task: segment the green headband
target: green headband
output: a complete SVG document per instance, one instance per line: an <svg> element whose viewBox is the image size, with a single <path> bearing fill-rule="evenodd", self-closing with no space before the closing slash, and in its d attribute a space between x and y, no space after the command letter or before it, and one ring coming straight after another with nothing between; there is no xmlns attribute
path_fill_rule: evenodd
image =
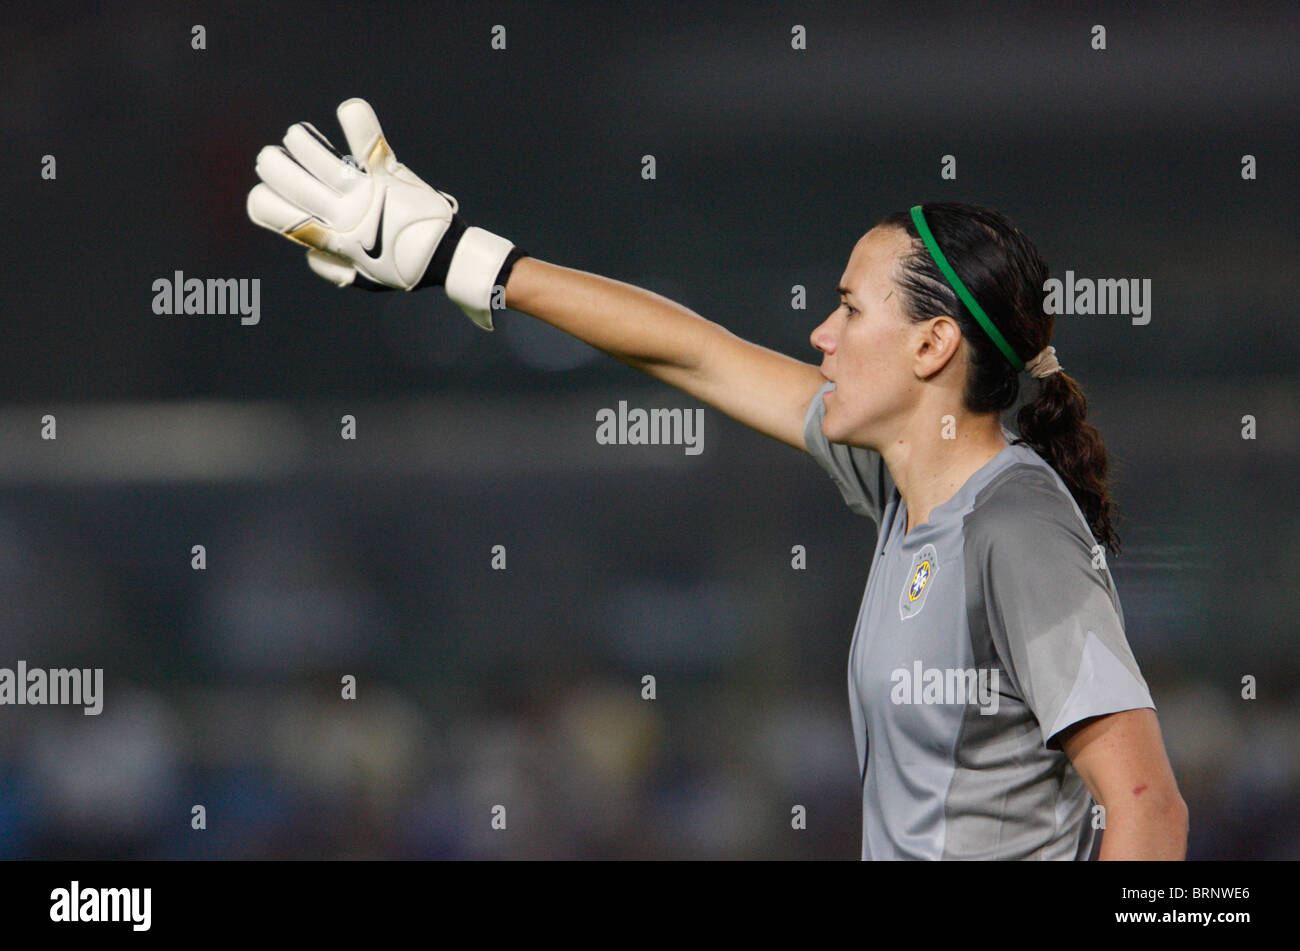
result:
<svg viewBox="0 0 1300 951"><path fill-rule="evenodd" d="M915 205L910 210L911 216L922 239L938 267L953 289L987 334L1017 371L1023 370L1025 365L1008 343L964 285L941 251L924 217L921 205Z"/></svg>

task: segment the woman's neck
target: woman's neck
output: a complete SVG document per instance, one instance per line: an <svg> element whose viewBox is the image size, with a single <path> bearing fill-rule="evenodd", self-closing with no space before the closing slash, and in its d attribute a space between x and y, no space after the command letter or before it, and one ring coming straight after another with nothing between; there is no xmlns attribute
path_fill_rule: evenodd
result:
<svg viewBox="0 0 1300 951"><path fill-rule="evenodd" d="M1003 433L998 415L969 416L954 418L948 425L940 424L911 425L888 445L881 449L881 454L906 505L908 516L907 532L927 521L933 510L951 499L968 479L1009 445ZM927 412L928 421L937 418Z"/></svg>

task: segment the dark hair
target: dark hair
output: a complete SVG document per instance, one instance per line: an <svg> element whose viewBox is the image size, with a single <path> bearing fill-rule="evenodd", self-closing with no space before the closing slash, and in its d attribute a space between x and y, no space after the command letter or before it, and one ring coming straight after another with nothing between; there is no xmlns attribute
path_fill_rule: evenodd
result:
<svg viewBox="0 0 1300 951"><path fill-rule="evenodd" d="M923 204L924 217L942 252L972 296L1022 360L1031 360L1050 343L1054 320L1044 309L1043 296L1049 269L1032 243L1004 216L992 210L957 202ZM1099 432L1085 420L1087 407L1082 388L1062 370L1039 381L1039 393L1016 414L1020 437L1013 442L1030 446L1056 470L1081 510L1096 540L1113 553L1119 552L1119 539L1114 529L1115 505L1109 493L1107 453ZM912 248L900 261L894 277L902 292L902 306L909 319L919 322L939 315L953 316L969 346L970 368L964 392L965 407L973 413L1000 412L1013 405L1019 393L1019 372L1014 369L947 282L922 241L909 212L899 211L886 216L878 225L903 228L912 240Z"/></svg>

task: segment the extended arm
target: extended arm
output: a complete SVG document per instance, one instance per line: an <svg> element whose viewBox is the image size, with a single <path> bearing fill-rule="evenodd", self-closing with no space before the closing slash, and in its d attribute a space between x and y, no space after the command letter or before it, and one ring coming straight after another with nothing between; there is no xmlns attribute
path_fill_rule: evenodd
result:
<svg viewBox="0 0 1300 951"><path fill-rule="evenodd" d="M804 449L803 426L808 404L825 380L817 367L742 339L679 304L650 291L597 275L530 258L523 258L513 267L506 288L506 305L512 309L529 314L576 337L627 364L688 393L758 431L800 449Z"/></svg>
<svg viewBox="0 0 1300 951"><path fill-rule="evenodd" d="M250 220L307 247L310 268L336 285L383 291L441 286L478 326L491 332L493 291L504 279L507 306L540 319L645 372L679 388L765 434L800 449L805 449L802 430L807 406L824 379L817 367L746 341L664 297L622 282L536 260L501 236L465 224L454 197L426 183L397 160L369 103L356 98L343 102L336 111L352 154L342 156L316 127L301 122L289 127L281 146L268 146L259 153L256 170L262 182L249 193L247 207Z"/></svg>

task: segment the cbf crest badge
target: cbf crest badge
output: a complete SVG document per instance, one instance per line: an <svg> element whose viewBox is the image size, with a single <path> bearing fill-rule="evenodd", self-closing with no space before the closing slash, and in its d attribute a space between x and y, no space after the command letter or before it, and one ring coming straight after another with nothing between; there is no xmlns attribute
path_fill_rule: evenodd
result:
<svg viewBox="0 0 1300 951"><path fill-rule="evenodd" d="M938 569L937 553L933 544L926 544L914 555L904 588L900 597L900 618L905 620L918 614L922 610Z"/></svg>

